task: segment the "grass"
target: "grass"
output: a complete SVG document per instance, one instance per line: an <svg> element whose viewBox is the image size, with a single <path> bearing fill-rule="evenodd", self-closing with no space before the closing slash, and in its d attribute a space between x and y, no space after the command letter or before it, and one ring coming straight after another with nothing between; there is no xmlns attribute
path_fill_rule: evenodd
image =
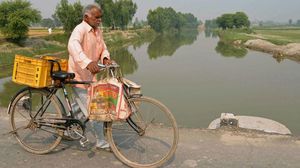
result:
<svg viewBox="0 0 300 168"><path fill-rule="evenodd" d="M226 30L218 30L218 34L220 38L221 41L227 43L232 43L237 40L241 40L242 42L243 43L247 41L248 40L253 39L255 38L247 35L248 34L252 31L240 29L228 29Z"/></svg>
<svg viewBox="0 0 300 168"><path fill-rule="evenodd" d="M290 28L292 29L286 29L282 28L284 29L255 29L255 31L258 35L259 34L267 40L276 44L277 44L281 45L291 43L300 43L300 29Z"/></svg>
<svg viewBox="0 0 300 168"><path fill-rule="evenodd" d="M272 27L268 28L253 28L252 31L247 31L240 29L219 30L218 31L219 36L221 41L228 43L232 43L237 40L241 40L242 42L243 43L251 39L263 39L275 44L280 45L285 45L289 43L300 43L300 28L280 27Z"/></svg>

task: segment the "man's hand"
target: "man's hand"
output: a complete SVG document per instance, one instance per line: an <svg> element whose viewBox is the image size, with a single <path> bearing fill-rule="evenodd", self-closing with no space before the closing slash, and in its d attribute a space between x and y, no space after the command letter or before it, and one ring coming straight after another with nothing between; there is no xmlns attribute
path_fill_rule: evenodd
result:
<svg viewBox="0 0 300 168"><path fill-rule="evenodd" d="M112 60L108 59L109 58L105 58L104 57L103 62L104 65L108 65L112 64Z"/></svg>
<svg viewBox="0 0 300 168"><path fill-rule="evenodd" d="M87 68L90 72L94 74L99 72L100 70L100 69L96 61L92 61L94 62L90 62L87 67Z"/></svg>

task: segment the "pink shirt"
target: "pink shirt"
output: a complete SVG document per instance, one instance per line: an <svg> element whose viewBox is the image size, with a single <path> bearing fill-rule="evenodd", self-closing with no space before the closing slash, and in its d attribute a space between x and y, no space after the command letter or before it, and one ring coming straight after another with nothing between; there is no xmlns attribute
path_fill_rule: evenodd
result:
<svg viewBox="0 0 300 168"><path fill-rule="evenodd" d="M75 73L75 80L80 81L96 81L95 75L94 75L88 70L86 68L89 63L93 61L98 61L100 60L102 64L105 57L109 59L110 57L105 42L104 42L101 30L99 28L95 30L87 23L85 21L81 21L83 22L76 26L71 35L69 40L68 47L69 54L68 71L74 73ZM77 87L86 88L85 86L81 85L77 85Z"/></svg>

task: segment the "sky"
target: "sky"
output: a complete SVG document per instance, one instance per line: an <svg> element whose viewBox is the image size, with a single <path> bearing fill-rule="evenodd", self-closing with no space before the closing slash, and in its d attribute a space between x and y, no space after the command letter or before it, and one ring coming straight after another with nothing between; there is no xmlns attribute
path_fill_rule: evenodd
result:
<svg viewBox="0 0 300 168"><path fill-rule="evenodd" d="M238 11L242 11L246 13L251 21L267 21L269 20L281 22L288 22L289 19L291 19L295 22L296 20L300 20L300 0L133 0L138 6L137 12L135 16L140 20L146 20L147 14L150 9L154 9L159 6L166 7L171 7L177 11L185 13L191 13L204 22L207 19L212 19L217 17L225 13L234 13ZM61 1L59 0L29 0L32 4L34 8L38 9L41 13L43 18L51 17L55 10L56 5ZM86 5L95 1L93 0L80 0L83 5ZM79 0L69 0L70 3L73 3Z"/></svg>

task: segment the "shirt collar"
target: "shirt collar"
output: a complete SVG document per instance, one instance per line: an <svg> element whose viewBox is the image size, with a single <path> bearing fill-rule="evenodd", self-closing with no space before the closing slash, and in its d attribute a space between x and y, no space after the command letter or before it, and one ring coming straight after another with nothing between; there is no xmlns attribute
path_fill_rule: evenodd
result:
<svg viewBox="0 0 300 168"><path fill-rule="evenodd" d="M87 23L88 22L82 21L82 23L85 28L88 32L93 31L95 30Z"/></svg>

